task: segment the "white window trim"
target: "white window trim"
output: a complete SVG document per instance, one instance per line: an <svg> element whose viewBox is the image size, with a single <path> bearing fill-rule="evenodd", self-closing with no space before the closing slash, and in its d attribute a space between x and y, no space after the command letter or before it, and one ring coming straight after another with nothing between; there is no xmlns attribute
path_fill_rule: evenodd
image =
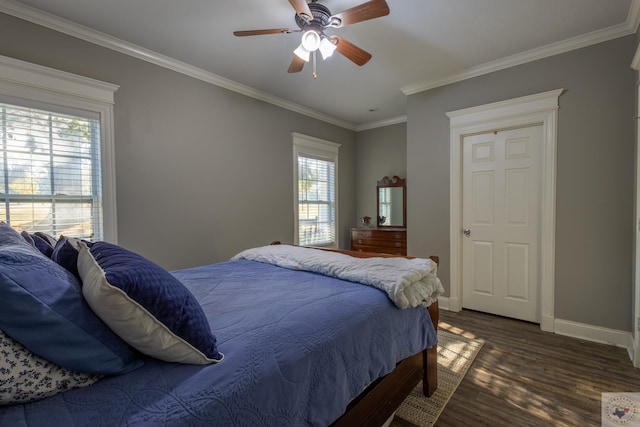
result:
<svg viewBox="0 0 640 427"><path fill-rule="evenodd" d="M102 186L103 206L103 240L117 244L117 226L115 160L114 127L113 113L114 95L119 86L26 62L0 55L0 94L32 101L40 102L94 112L100 114L101 130Z"/></svg>
<svg viewBox="0 0 640 427"><path fill-rule="evenodd" d="M293 186L294 230L294 244L299 246L299 226L298 203L298 154L304 154L313 155L322 157L332 159L335 165L335 180L336 184L335 195L335 209L336 213L335 220L335 245L329 246L335 249L339 247L339 224L338 215L339 209L338 204L339 196L338 192L339 186L338 169L338 156L340 144L305 135L300 133L292 132L293 142Z"/></svg>

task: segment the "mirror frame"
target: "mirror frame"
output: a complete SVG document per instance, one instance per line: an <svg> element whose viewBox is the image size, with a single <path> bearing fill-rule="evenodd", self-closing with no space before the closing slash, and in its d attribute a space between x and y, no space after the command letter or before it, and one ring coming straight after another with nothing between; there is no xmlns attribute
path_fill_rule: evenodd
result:
<svg viewBox="0 0 640 427"><path fill-rule="evenodd" d="M383 177L381 180L377 181L376 192L376 206L377 212L376 219L377 227L382 228L406 228L406 180L394 175L391 179L387 176ZM402 225L382 225L380 219L380 188L393 188L395 187L400 187L403 189L402 212Z"/></svg>

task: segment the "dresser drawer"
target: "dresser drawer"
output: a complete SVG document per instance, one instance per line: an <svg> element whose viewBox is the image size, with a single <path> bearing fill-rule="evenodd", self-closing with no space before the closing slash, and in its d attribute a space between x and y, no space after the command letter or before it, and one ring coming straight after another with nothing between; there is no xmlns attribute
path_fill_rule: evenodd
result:
<svg viewBox="0 0 640 427"><path fill-rule="evenodd" d="M396 240L406 240L406 230L378 230L356 229L352 229L352 239L373 239Z"/></svg>
<svg viewBox="0 0 640 427"><path fill-rule="evenodd" d="M372 234L372 230L366 230L352 229L351 235L353 240L354 239L368 239L372 238L373 232Z"/></svg>
<svg viewBox="0 0 640 427"><path fill-rule="evenodd" d="M377 246L390 247L401 248L406 247L406 241L404 240L375 239L372 238L357 238L352 240L352 244L362 245L369 246Z"/></svg>
<svg viewBox="0 0 640 427"><path fill-rule="evenodd" d="M407 255L405 247L401 248L384 247L376 246L370 246L364 245L352 244L351 250L364 252L381 253L388 254L405 256Z"/></svg>

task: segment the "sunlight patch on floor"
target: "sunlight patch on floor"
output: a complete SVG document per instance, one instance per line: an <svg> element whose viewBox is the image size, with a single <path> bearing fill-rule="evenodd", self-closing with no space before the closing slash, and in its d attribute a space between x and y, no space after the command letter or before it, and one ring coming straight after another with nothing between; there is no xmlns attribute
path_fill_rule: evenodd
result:
<svg viewBox="0 0 640 427"><path fill-rule="evenodd" d="M550 400L542 397L537 393L533 393L525 387L508 380L497 378L491 371L481 367L472 367L466 376L476 384L488 390L492 395L497 396L504 400L505 405L523 410L531 414L540 419L543 425L553 425L561 420L567 421L579 419L578 414L561 406L559 402Z"/></svg>
<svg viewBox="0 0 640 427"><path fill-rule="evenodd" d="M476 335L470 332L468 332L460 328L451 325L445 322L441 321L438 324L438 328L441 329L447 330L447 331L455 334L460 335L466 338L472 339L476 339L477 337Z"/></svg>

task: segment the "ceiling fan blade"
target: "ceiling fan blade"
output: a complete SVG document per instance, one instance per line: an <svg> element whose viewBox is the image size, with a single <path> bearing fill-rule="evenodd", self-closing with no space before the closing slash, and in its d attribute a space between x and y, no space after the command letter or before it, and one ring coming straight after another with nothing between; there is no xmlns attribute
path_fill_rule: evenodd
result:
<svg viewBox="0 0 640 427"><path fill-rule="evenodd" d="M307 0L289 0L290 4L292 5L295 10L297 14L308 22L313 21L313 15L306 1Z"/></svg>
<svg viewBox="0 0 640 427"><path fill-rule="evenodd" d="M331 26L337 28L372 19L388 15L391 12L385 0L372 0L357 6L351 8L332 16L331 19Z"/></svg>
<svg viewBox="0 0 640 427"><path fill-rule="evenodd" d="M364 65L371 59L372 55L341 37L335 35L331 38L337 40L336 49L338 52L356 64L360 66Z"/></svg>
<svg viewBox="0 0 640 427"><path fill-rule="evenodd" d="M290 65L288 69L288 73L296 73L302 71L303 68L305 64L305 61L296 55L294 54Z"/></svg>
<svg viewBox="0 0 640 427"><path fill-rule="evenodd" d="M256 30L238 31L234 31L234 35L239 37L246 36L262 35L273 34L290 33L295 31L287 28L281 28L279 29L270 29Z"/></svg>

